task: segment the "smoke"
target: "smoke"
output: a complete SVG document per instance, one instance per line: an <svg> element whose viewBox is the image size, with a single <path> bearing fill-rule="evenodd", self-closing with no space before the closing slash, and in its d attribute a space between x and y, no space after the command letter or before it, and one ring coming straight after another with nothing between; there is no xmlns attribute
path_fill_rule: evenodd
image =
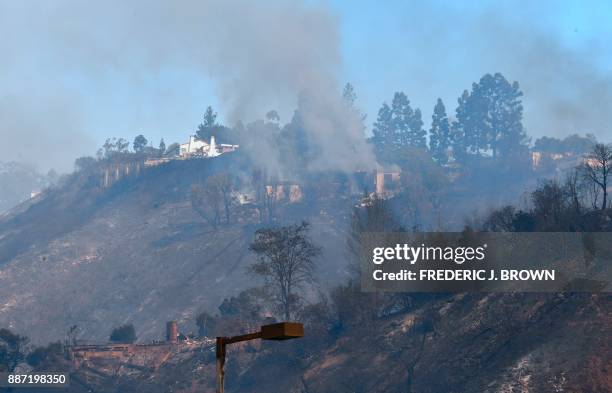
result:
<svg viewBox="0 0 612 393"><path fill-rule="evenodd" d="M82 123L79 112L75 110L75 103L58 95L51 97L39 96L33 94L27 97L14 95L0 95L0 160L5 162L14 161L35 164L37 170L44 171L54 167L60 170L68 170L74 159L81 151L78 146L92 144L91 139L77 128Z"/></svg>
<svg viewBox="0 0 612 393"><path fill-rule="evenodd" d="M499 24L495 26L488 26L489 30L499 37L506 37L506 41L501 39L496 43L501 47L510 48L514 56L508 56L506 65L507 73L519 81L524 92L525 116L529 131L536 135L561 136L573 133L592 133L603 139L609 139L612 135L612 118L609 113L612 108L612 73L597 66L594 60L594 54L598 52L595 43L579 49L571 49L563 46L555 37L540 31L513 29Z"/></svg>
<svg viewBox="0 0 612 393"><path fill-rule="evenodd" d="M372 156L363 140L362 130L340 108L341 87L336 77L341 61L337 20L326 7L285 0L274 0L263 3L244 0L192 0L172 2L157 0L86 2L65 0L39 3L25 7L13 2L1 3L0 14L11 15L0 21L8 24L0 28L0 33L18 39L18 45L9 40L0 43L0 50L10 54L10 61L0 66L13 72L25 62L32 64L41 61L48 62L49 67L41 67L47 75L72 73L74 80L44 81L43 86L50 91L62 91L65 85L75 86L67 100L77 103L83 101L95 102L96 89L83 89L83 81L97 81L98 85L118 75L124 80L128 90L141 88L148 77L170 72L210 79L215 87L222 112L230 126L238 120L247 121L262 117L269 109L277 109L286 122L296 106L299 93L311 97L309 107L304 111L306 130L323 153L315 166L321 168L350 169L357 160L373 163ZM46 117L47 128L55 130L55 135L65 134L52 146L60 150L66 139L75 136L65 131L64 114ZM10 141L20 134L19 121L10 119L10 109L4 109L7 118L0 119L3 136ZM86 134L86 126L73 109L74 117L71 128ZM10 91L22 101L28 100L29 92L20 92L17 84ZM35 160L34 154L15 144L19 154ZM42 117L37 108L33 106L29 108L32 118ZM37 139L35 128L30 128L32 141ZM354 156L357 140L360 157ZM49 146L46 131L43 144ZM8 20L19 20L20 24Z"/></svg>
<svg viewBox="0 0 612 393"><path fill-rule="evenodd" d="M565 45L554 30L543 27L568 12L554 2L516 3L512 2L452 5L447 2L409 3L377 8L374 24L368 15L353 25L342 44L351 49L353 64L343 64L340 34L341 25L328 3L282 0L260 2L243 0L123 1L115 0L92 2L69 0L26 2L0 0L0 160L21 160L66 171L80 154L92 153L102 137L132 137L141 132L148 136L153 128L169 142L193 132L199 116L211 99L197 91L210 84L216 94L215 105L229 126L241 119L245 124L276 108L283 122L289 122L294 109L299 108L312 150L317 152L311 169L365 169L376 164L364 140L361 122L340 102L340 73L349 70L372 121L382 101L390 98L395 90L403 90L427 115L438 97L443 97L451 115L460 92L487 72L501 72L510 80L518 80L525 94L525 123L530 134L536 136L591 132L604 139L612 130L612 77L599 60L609 52L609 38L576 48ZM277 154L259 154L264 148L257 150L257 158L269 166L281 165ZM386 28L400 22L399 32ZM345 9L348 20L354 7ZM367 28L373 24L381 25L379 29Z"/></svg>
<svg viewBox="0 0 612 393"><path fill-rule="evenodd" d="M398 62L405 65L401 72L391 69L388 78L405 81L405 89L409 97L430 114L437 97L443 97L448 110L452 116L459 94L486 73L501 72L509 81L518 81L524 93L524 123L529 134L536 137L545 135L561 137L573 133L592 133L604 140L612 138L612 117L608 115L612 107L612 62L610 56L610 36L582 32L585 27L572 25L572 21L580 22L580 16L568 17L574 10L568 4L551 1L525 2L507 1L502 2L452 5L447 2L435 2L419 7L407 7L405 15L412 23L407 23L400 17L390 16L388 24L398 23L402 32L408 39L402 51L398 51ZM591 18L595 25L602 26L602 21ZM418 61L410 61L416 56Z"/></svg>

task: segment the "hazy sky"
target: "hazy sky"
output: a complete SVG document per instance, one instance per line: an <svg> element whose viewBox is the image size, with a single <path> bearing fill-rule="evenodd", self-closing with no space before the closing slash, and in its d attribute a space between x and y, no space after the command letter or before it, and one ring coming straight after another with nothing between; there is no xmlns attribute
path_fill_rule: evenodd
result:
<svg viewBox="0 0 612 393"><path fill-rule="evenodd" d="M42 169L69 170L76 156L94 153L107 136L131 139L140 132L157 144L162 137L168 143L186 140L196 127L207 104L213 105L229 125L238 118L248 121L272 108L280 109L282 122L289 120L299 90L315 81L317 86L336 86L338 91L347 80L355 84L361 109L367 113L369 128L382 102L391 98L394 91L404 90L415 106L422 108L427 128L436 98L441 97L452 115L458 95L486 72L501 72L510 80L518 80L525 94L525 124L531 136L590 132L612 141L612 1L467 2L377 1L332 0L327 2L278 0L264 1L109 1L101 2L0 0L0 161L20 160L37 164Z"/></svg>

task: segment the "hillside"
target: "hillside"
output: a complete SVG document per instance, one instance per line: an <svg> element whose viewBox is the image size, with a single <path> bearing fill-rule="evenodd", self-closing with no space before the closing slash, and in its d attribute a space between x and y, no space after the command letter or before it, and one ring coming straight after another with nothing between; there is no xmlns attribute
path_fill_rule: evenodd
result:
<svg viewBox="0 0 612 393"><path fill-rule="evenodd" d="M0 224L0 326L6 326L30 337L37 344L65 338L69 326L78 325L83 339L106 340L113 327L126 322L134 323L140 340L158 339L166 320L175 319L195 330L194 316L203 310L214 311L223 299L255 284L245 270L252 259L247 247L258 223L249 209L237 210L230 223L214 229L193 210L190 201L191 185L200 183L209 173L245 170L239 154L210 160L177 161L144 170L124 178L107 188L100 187L96 176L84 174L74 176L61 187L47 192L41 200L4 217ZM319 203L315 209L301 210L299 215L279 208L279 218L290 221L305 218L313 222L313 239L325 249L319 272L323 285L335 283L343 276L342 258L344 239L340 232L348 215L347 209L327 209Z"/></svg>
<svg viewBox="0 0 612 393"><path fill-rule="evenodd" d="M609 311L612 304L610 295L574 294L463 294L454 296L425 300L408 309L389 315L349 321L340 329L337 321L318 318L306 322L306 338L285 342L264 342L231 349L228 354L226 392L285 392L308 393L341 392L420 392L430 393L471 392L509 393L514 392L612 392L612 369L610 339L612 322ZM155 392L214 392L214 348L209 344L178 350L162 364L152 368L134 366L127 362L90 362L88 366L73 370L71 393L94 391L108 393ZM366 301L361 309L362 317L369 311Z"/></svg>
<svg viewBox="0 0 612 393"><path fill-rule="evenodd" d="M68 328L78 324L79 340L105 342L114 326L133 322L140 344L162 339L166 321L177 320L180 332L190 336L179 344L155 343L121 355L73 362L61 346L37 364L28 360L39 371L65 370L71 372L71 393L94 391L110 393L214 391L214 348L209 337L197 337L195 319L202 310L214 314L223 300L237 295L212 321L205 335L234 334L250 331L266 321L269 315L243 290L260 285L245 269L254 259L248 248L256 229L271 224L260 216L261 203L233 204L229 224L223 220L215 227L193 203L193 185L203 186L212 174L231 173L238 177L236 189L249 191L253 177L248 160L237 152L212 159L177 160L146 168L139 160L121 163L100 161L95 169L76 173L61 184L3 216L0 225L0 325L31 338L34 345L67 339ZM316 270L320 287L306 295L309 301L295 317L305 323L305 338L287 342L257 342L229 348L226 391L318 393L331 392L612 392L612 350L610 346L612 297L608 294L567 293L563 294L478 293L446 294L363 293L348 282L346 246L352 208L361 198L351 188L351 178L331 173L315 175L299 182L302 198L295 202L284 199L274 206L274 224L310 220L312 240L324 249ZM608 213L592 212L574 223L596 221L595 230L609 229ZM407 206L404 194L400 193L383 203L397 213ZM450 209L473 201L473 192L458 192L455 203L444 202ZM448 186L458 190L466 185L462 179ZM486 191L478 196L482 201L494 195ZM376 208L363 209L369 215ZM417 184L410 176L408 185Z"/></svg>

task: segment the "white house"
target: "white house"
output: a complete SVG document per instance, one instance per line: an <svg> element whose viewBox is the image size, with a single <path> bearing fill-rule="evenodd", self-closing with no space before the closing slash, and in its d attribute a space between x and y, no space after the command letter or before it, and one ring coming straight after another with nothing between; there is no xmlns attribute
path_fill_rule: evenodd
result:
<svg viewBox="0 0 612 393"><path fill-rule="evenodd" d="M189 142L180 145L179 155L182 157L196 156L213 158L228 152L234 151L238 149L239 145L223 144L216 144L215 136L211 136L210 143L205 142L204 140L198 139L194 136L190 136Z"/></svg>
<svg viewBox="0 0 612 393"><path fill-rule="evenodd" d="M196 154L201 153L204 148L208 148L209 144L202 140L194 138L196 136L190 135L188 143L180 144L179 155L183 157Z"/></svg>

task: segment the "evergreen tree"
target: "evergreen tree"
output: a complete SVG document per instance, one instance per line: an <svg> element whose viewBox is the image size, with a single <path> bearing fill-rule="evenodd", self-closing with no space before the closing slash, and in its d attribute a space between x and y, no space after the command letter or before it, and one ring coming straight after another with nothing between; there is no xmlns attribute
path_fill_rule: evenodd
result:
<svg viewBox="0 0 612 393"><path fill-rule="evenodd" d="M425 149L427 148L426 143L426 132L423 128L422 114L419 108L415 109L411 118L409 122L409 128L407 138L407 145L418 148Z"/></svg>
<svg viewBox="0 0 612 393"><path fill-rule="evenodd" d="M354 107L357 96L353 86L351 83L346 83L343 90L342 97L349 107Z"/></svg>
<svg viewBox="0 0 612 393"><path fill-rule="evenodd" d="M198 127L196 134L197 137L202 140L206 140L210 139L210 137L219 126L217 122L217 114L210 105L208 106L203 117L203 121Z"/></svg>
<svg viewBox="0 0 612 393"><path fill-rule="evenodd" d="M403 92L396 92L393 99L391 108L392 114L392 122L394 130L395 138L394 144L396 148L409 147L426 148L426 133L423 127L422 115L419 109L413 110L407 97Z"/></svg>
<svg viewBox="0 0 612 393"><path fill-rule="evenodd" d="M420 109L413 110L407 97L403 92L395 92L391 105L384 103L378 113L377 121L374 123L372 140L376 146L379 154L385 154L406 147L414 147L426 149L426 132L423 128L423 123Z"/></svg>
<svg viewBox="0 0 612 393"><path fill-rule="evenodd" d="M522 124L523 109L521 98L523 94L520 89L518 82L509 83L500 73L496 73L493 77L490 99L491 105L489 109L490 122L491 126L490 131L489 143L494 157L501 156L506 159L514 157L526 151L529 140Z"/></svg>
<svg viewBox="0 0 612 393"><path fill-rule="evenodd" d="M464 145L467 151L478 155L483 151L490 151L493 157L497 159L500 155L506 158L513 157L526 150L528 141L522 123L522 113L523 109L521 101L522 93L517 82L509 83L500 73L484 75L479 82L472 85L472 90L469 94L466 90L459 100L459 105L457 109L457 123L463 135Z"/></svg>
<svg viewBox="0 0 612 393"><path fill-rule="evenodd" d="M432 117L432 123L430 131L430 151L433 158L440 164L446 164L448 161L448 156L447 152L449 147L450 129L449 121L447 116L445 107L441 99L439 97L435 106Z"/></svg>
<svg viewBox="0 0 612 393"><path fill-rule="evenodd" d="M366 129L365 122L367 115L362 113L355 104L356 103L357 95L354 88L352 84L348 83L344 87L342 95L343 101L347 107L348 111L355 115L355 120L359 122L359 126L364 134Z"/></svg>
<svg viewBox="0 0 612 393"><path fill-rule="evenodd" d="M469 91L465 90L458 99L458 105L456 111L456 120L451 124L450 137L449 139L453 154L453 157L456 162L463 162L467 155L467 145L464 125L465 125L468 114L466 113L467 107L467 101L469 97Z"/></svg>
<svg viewBox="0 0 612 393"><path fill-rule="evenodd" d="M473 83L471 92L464 91L459 100L459 106L457 109L457 121L462 131L464 148L469 153L480 155L481 150L486 148L485 136L488 131L488 126L486 116L488 105L484 97L478 84Z"/></svg>
<svg viewBox="0 0 612 393"><path fill-rule="evenodd" d="M166 146L163 137L160 141L159 146L159 154L162 155L164 154L166 150Z"/></svg>
<svg viewBox="0 0 612 393"><path fill-rule="evenodd" d="M392 117L392 113L391 109L387 103L383 103L382 107L379 109L377 119L373 126L373 134L372 141L378 153L382 154L393 149L395 144L394 143L395 138Z"/></svg>
<svg viewBox="0 0 612 393"><path fill-rule="evenodd" d="M394 135L393 142L394 147L397 148L403 147L411 145L410 127L414 113L410 105L410 103L406 95L402 92L396 92L393 98L391 108L393 135Z"/></svg>

